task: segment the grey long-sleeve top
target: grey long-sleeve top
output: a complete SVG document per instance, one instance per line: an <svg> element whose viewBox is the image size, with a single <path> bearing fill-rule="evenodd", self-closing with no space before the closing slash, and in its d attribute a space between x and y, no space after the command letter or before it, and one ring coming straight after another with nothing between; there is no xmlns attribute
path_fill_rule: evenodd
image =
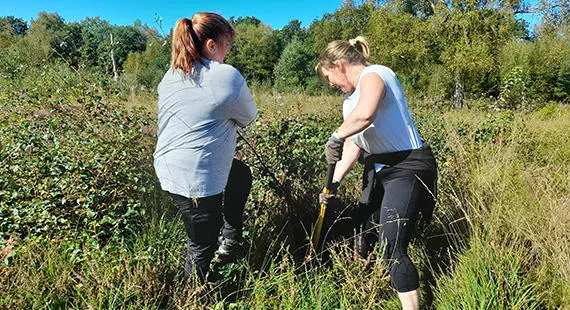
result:
<svg viewBox="0 0 570 310"><path fill-rule="evenodd" d="M242 75L232 66L212 61L205 61L205 66L195 62L192 74L184 76L181 70L168 70L158 87L158 139L154 157L154 168L163 190L187 197L205 197L221 193L226 185L235 151L237 136L237 127L245 127L255 119L257 112L257 107Z"/></svg>

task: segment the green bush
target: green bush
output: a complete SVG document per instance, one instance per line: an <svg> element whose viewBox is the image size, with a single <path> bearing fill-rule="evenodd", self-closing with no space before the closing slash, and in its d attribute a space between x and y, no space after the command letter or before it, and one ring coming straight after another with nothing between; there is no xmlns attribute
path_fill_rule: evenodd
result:
<svg viewBox="0 0 570 310"><path fill-rule="evenodd" d="M311 51L311 47L304 42L295 39L287 45L282 53L280 58L275 67L274 72L275 81L274 82L275 88L279 91L283 91L302 90L308 87L312 83L311 79L316 77L315 69L316 61L316 57Z"/></svg>
<svg viewBox="0 0 570 310"><path fill-rule="evenodd" d="M165 73L169 68L170 50L170 44L168 40L161 41L155 40L148 44L146 49L144 52L136 53L130 53L123 66L125 75L130 84L143 90L154 91L157 87Z"/></svg>
<svg viewBox="0 0 570 310"><path fill-rule="evenodd" d="M122 106L120 92L105 83L99 84L96 76L80 76L65 67L52 66L28 71L26 79L20 81L22 89L6 87L6 98L0 102L2 114L0 143L3 147L0 156L0 218L0 237L7 239L11 234L23 237L42 237L80 235L105 239L127 235L134 229L141 212L141 194L153 190L154 186L150 165L150 147L149 126L153 121L136 111L128 110Z"/></svg>
<svg viewBox="0 0 570 310"><path fill-rule="evenodd" d="M253 232L252 239L258 239L255 254L264 256L271 243L280 238L286 238L294 251L306 245L310 227L317 216L318 206L316 196L324 184L324 177L327 167L324 157L323 146L336 124L340 124L340 120L316 116L309 116L302 119L290 117L272 121L263 121L247 132L247 139L252 147L246 144L244 140L240 140L238 154L248 162L254 172L254 183L246 213L247 225ZM263 257L258 257L253 261L263 261ZM296 252L302 256L305 252Z"/></svg>
<svg viewBox="0 0 570 310"><path fill-rule="evenodd" d="M566 38L554 35L544 35L531 42L523 42L513 41L502 48L500 61L501 67L502 101L498 103L508 108L516 108L526 105L527 108L539 108L544 102L553 101L565 101L570 95L570 44Z"/></svg>
<svg viewBox="0 0 570 310"><path fill-rule="evenodd" d="M511 109L518 109L525 108L528 103L527 85L528 83L527 78L528 74L520 67L515 67L506 73L502 78L503 84L501 88L500 96L497 102L497 106L500 108Z"/></svg>

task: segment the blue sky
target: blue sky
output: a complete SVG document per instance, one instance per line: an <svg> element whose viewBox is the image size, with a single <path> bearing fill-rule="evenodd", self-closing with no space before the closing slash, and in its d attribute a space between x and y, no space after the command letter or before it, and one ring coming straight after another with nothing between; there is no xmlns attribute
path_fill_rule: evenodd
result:
<svg viewBox="0 0 570 310"><path fill-rule="evenodd" d="M211 11L216 12L227 18L234 16L254 16L275 29L280 29L292 19L301 20L303 28L309 26L313 20L320 19L324 13L332 13L342 5L343 0L292 0L284 1L262 0L250 0L246 1L234 0L198 1L188 0L184 1L170 0L165 1L133 0L30 0L0 0L0 16L13 16L21 18L29 22L37 17L39 12L57 12L66 22L82 20L86 17L94 17L98 16L114 25L132 25L136 19L140 19L143 24L157 28L156 17L161 17L163 30L167 33L180 17L189 17L194 13L200 11ZM538 14L526 14L518 17L527 20L532 27L540 21ZM528 0L533 3L537 0Z"/></svg>
<svg viewBox="0 0 570 310"><path fill-rule="evenodd" d="M37 17L39 12L57 12L66 22L82 20L86 17L100 17L115 25L131 25L136 19L140 19L142 23L152 27L156 27L155 16L163 17L163 27L166 32L173 27L176 20L182 17L190 17L194 12L203 11L211 11L219 13L226 18L244 16L254 16L275 29L280 29L292 19L297 19L301 21L303 27L307 27L315 19L320 19L324 13L332 13L341 6L343 0L321 0L317 1L305 0L290 0L286 1L258 0L243 1L237 0L194 1L190 0L183 1L169 0L165 1L131 0L74 0L0 0L0 16L13 16L21 18L29 22Z"/></svg>

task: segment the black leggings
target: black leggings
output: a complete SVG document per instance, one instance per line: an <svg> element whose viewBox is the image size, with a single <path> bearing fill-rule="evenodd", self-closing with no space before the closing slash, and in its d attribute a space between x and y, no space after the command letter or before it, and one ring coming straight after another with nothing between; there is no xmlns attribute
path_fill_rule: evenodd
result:
<svg viewBox="0 0 570 310"><path fill-rule="evenodd" d="M364 247L372 248L376 242L380 239L380 246L385 248L383 257L387 264L393 284L398 292L407 292L419 288L419 280L417 271L410 259L407 251L409 243L414 233L420 215L428 221L431 217L436 202L436 173L432 171L418 171L399 168L388 167L380 170L375 176L371 193L370 197L363 197L358 211L353 220L365 228L363 235Z"/></svg>
<svg viewBox="0 0 570 310"><path fill-rule="evenodd" d="M201 198L188 198L175 194L171 194L177 207L180 211L187 235L187 252L184 271L187 278L195 273L201 282L205 279L211 261L217 248L218 236L223 224L223 237L236 240L241 238L243 225L242 217L247 198L251 189L252 179L250 168L241 161L234 158L226 187L223 193Z"/></svg>

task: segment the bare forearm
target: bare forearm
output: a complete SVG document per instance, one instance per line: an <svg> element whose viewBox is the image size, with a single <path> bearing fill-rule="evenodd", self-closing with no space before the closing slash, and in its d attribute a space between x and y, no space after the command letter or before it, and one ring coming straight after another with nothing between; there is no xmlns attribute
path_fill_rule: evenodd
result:
<svg viewBox="0 0 570 310"><path fill-rule="evenodd" d="M333 180L340 182L354 166L360 154L360 148L356 144L349 140L346 141L343 148L342 159L336 163L336 166L333 178Z"/></svg>

